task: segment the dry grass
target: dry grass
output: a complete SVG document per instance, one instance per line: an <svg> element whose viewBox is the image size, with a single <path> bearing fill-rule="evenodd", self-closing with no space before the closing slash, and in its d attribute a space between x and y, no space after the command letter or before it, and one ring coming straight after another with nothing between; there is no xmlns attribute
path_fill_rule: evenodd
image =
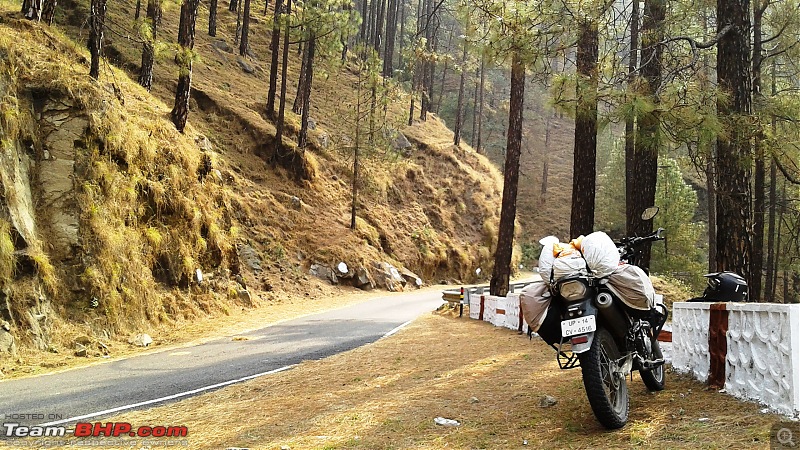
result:
<svg viewBox="0 0 800 450"><path fill-rule="evenodd" d="M284 446L294 449L368 449L631 448L769 448L769 427L780 417L761 413L757 404L744 403L681 376L669 373L666 391L650 394L635 375L631 387L631 414L629 424L620 431L606 431L597 423L585 398L579 371L559 371L553 351L540 342L482 322L460 319L448 311L424 317L392 337L343 354L318 361L308 361L291 370L159 408L125 414L108 419L140 425L187 425L191 449L242 447L254 449L278 449ZM434 425L433 419L439 416L456 419L463 425L451 429ZM539 398L547 393L559 401L551 408L539 408Z"/></svg>
<svg viewBox="0 0 800 450"><path fill-rule="evenodd" d="M348 230L352 179L352 90L359 81L351 66L322 65L312 98L311 116L318 123L301 166L315 176L299 184L291 170L271 169L264 163L276 130L263 114L266 93L271 13L264 19L255 3L250 40L254 55L245 58L258 69L253 75L242 72L235 56L212 46L221 39L232 45L236 18L220 3L217 39L206 36L207 13L199 16L191 114L186 136L175 132L168 119L177 70L168 47L156 63L154 90L149 94L133 82L140 55L140 45L120 35L136 36L132 0L109 4L109 19L117 32L107 34L107 55L122 70L104 62L99 84L88 79L85 19L87 4L70 0L61 1L53 28L19 19L18 4L1 1L0 41L9 71L16 70L16 96L0 100L0 120L6 130L34 138L34 119L19 114L29 109L25 97L32 88L70 100L90 118L90 131L80 149L79 203L84 250L80 271L66 274L60 261L48 262L47 249L35 255L41 283L61 288L52 325L52 350L70 354L74 337L85 334L123 352L129 335L136 332L162 333L208 317L221 317L241 307L227 269L236 272L235 246L250 245L262 259L262 272L240 269L256 306L268 305L283 297L298 298L295 291L305 288L307 269L312 262L370 267L373 261L385 261L417 271L426 282L459 279L473 282L475 267L491 273L491 253L499 212L499 174L487 160L468 149L448 146L453 133L436 119L404 127L407 99L394 86L381 125L421 136L407 156L380 145L363 158L357 231ZM166 11L158 35L167 43L174 43L178 19L175 8ZM187 287L197 267L213 277L209 292ZM197 170L206 154L222 177L198 182ZM22 362L3 361L4 368L22 367L37 372L42 368L27 366L33 355L24 354ZM201 153L193 139L204 135L213 145L213 151ZM292 51L288 79L296 80L300 60ZM296 134L300 118L288 113L289 138ZM94 311L87 306L94 296L102 305ZM301 200L301 208L294 208L294 196ZM291 104L294 92L290 85L288 100ZM327 135L331 146L320 144Z"/></svg>

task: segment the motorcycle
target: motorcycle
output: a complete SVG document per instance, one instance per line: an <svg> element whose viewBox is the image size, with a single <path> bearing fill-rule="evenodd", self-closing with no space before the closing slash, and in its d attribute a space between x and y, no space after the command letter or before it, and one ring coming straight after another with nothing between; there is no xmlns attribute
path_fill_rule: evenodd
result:
<svg viewBox="0 0 800 450"><path fill-rule="evenodd" d="M663 391L665 384L664 361L657 337L666 321L668 312L663 303L656 303L654 307L644 309L632 307L622 300L618 291L609 285L609 277L594 277L588 269L588 274L571 275L554 282L550 288L551 298L550 309L542 325L543 331L550 327L550 339L540 331L540 335L557 351L557 360L562 370L580 367L587 398L598 421L608 429L621 428L627 423L629 412L629 399L627 376L637 370L649 391ZM662 228L647 236L625 238L615 243L620 253L620 261L631 264L639 261L642 245L664 239ZM652 219L658 211L655 207L646 209L642 216L643 220Z"/></svg>

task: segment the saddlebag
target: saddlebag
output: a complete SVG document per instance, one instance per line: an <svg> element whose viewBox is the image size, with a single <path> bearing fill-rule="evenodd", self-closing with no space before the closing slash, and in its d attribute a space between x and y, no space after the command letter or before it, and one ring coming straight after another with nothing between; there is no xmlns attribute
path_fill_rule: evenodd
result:
<svg viewBox="0 0 800 450"><path fill-rule="evenodd" d="M619 297L626 306L633 309L641 311L648 311L655 307L655 290L649 277L642 269L634 265L625 264L618 267L608 278L607 286L615 295Z"/></svg>
<svg viewBox="0 0 800 450"><path fill-rule="evenodd" d="M520 307L523 313L523 316L531 331L537 332L545 318L549 306L551 301L551 295L547 284L543 282L539 282L527 285L520 293Z"/></svg>

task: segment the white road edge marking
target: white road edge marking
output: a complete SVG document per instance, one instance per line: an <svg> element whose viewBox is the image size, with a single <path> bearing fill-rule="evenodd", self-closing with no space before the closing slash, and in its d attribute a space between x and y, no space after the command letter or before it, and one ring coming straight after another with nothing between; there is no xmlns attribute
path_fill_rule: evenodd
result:
<svg viewBox="0 0 800 450"><path fill-rule="evenodd" d="M245 377L215 384L159 398L114 408L56 421L45 423L37 426L44 427L58 425L99 416L118 412L151 404L196 394L205 391L229 385L246 381L263 376L274 374L294 368L297 365L289 365L276 369L259 373Z"/></svg>
<svg viewBox="0 0 800 450"><path fill-rule="evenodd" d="M402 329L414 321L412 319L400 325L383 335L381 339L389 337L398 332Z"/></svg>

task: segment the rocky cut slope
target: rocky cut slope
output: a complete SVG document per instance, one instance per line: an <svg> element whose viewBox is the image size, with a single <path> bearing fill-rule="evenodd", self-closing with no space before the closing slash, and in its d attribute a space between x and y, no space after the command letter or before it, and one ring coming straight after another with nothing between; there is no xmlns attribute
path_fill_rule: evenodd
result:
<svg viewBox="0 0 800 450"><path fill-rule="evenodd" d="M212 163L190 136L179 135L164 117L168 109L131 83L95 83L85 75L85 55L60 34L26 21L10 19L0 25L0 124L2 201L0 207L0 282L3 294L0 309L3 319L23 330L37 348L46 349L50 345L49 329L58 316L86 323L108 334L191 313L192 309L209 309L218 297L208 293L166 295L160 286L188 287L199 271L234 273L238 271L229 197L221 186L221 179L207 170Z"/></svg>
<svg viewBox="0 0 800 450"><path fill-rule="evenodd" d="M0 220L0 314L22 340L44 349L52 346L53 327L77 325L81 333L112 338L157 325L173 326L198 315L226 311L233 305L254 306L286 298L316 275L332 283L400 289L407 279L475 281L475 268L489 275L500 207L501 175L486 159L467 147L451 146L452 133L435 118L399 130L410 139L401 152L390 148L373 151L364 158L355 230L350 230L352 155L345 118L358 80L346 67L317 82L312 112L316 125L303 164L309 176L299 184L291 168L270 168L263 147L274 139L274 127L258 113L263 106L251 94L266 87L266 73L242 71L236 57L198 36L201 63L195 66L192 110L186 134L179 134L168 120L169 98L175 67L168 61L158 61L153 96L134 83L127 73L104 63L99 83L88 78L87 58L78 29L45 26L22 20L16 12L5 12L0 23L0 114L3 161L0 169L3 197ZM267 53L265 40L267 23L255 23L251 42L257 55ZM398 104L388 104L388 116L401 116L407 105L400 92ZM116 42L118 58L137 50L132 42ZM165 17L164 30L176 28L177 17ZM223 13L219 29L233 26ZM290 131L296 130L297 116L289 115ZM294 55L290 74L300 63ZM264 64L252 57L249 64Z"/></svg>

